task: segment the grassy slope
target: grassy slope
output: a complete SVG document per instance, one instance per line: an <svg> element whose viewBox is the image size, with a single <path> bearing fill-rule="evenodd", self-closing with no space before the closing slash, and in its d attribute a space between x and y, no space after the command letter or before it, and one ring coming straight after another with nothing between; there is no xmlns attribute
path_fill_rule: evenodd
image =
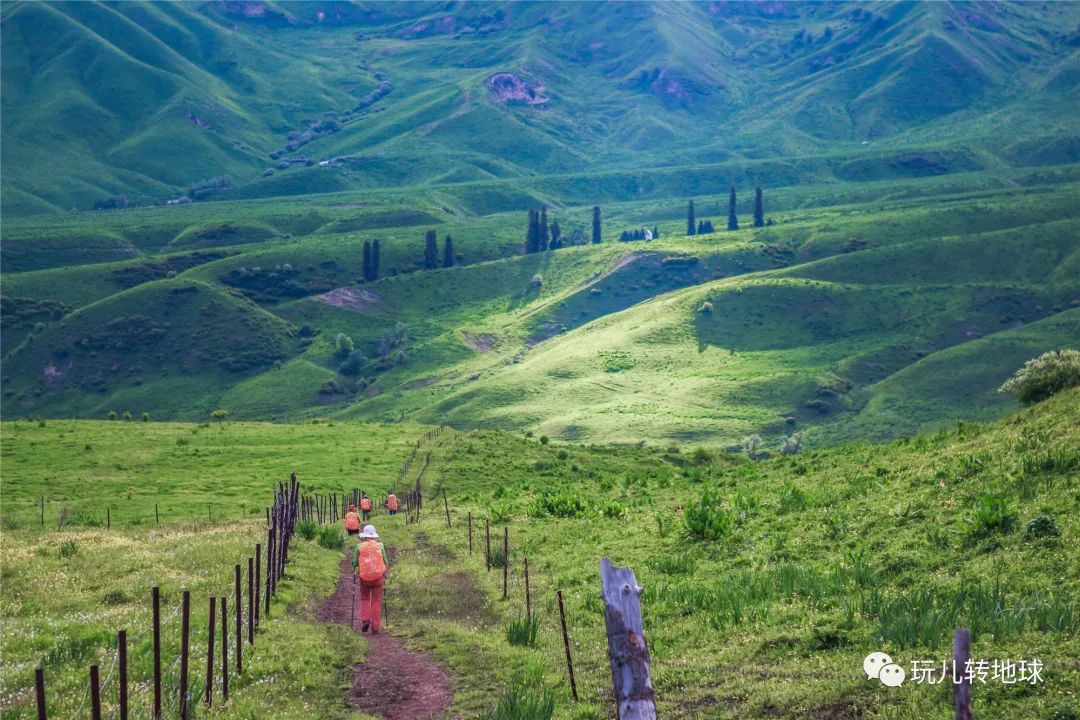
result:
<svg viewBox="0 0 1080 720"><path fill-rule="evenodd" d="M783 176L842 177L830 154L847 154L851 174L899 176L948 168L1040 163L1040 147L1069 142L1076 131L1069 110L1076 55L1065 33L1040 30L1075 26L1076 12L1070 5L994 7L973 11L952 3L927 6L878 2L854 12L844 6L792 5L773 13L751 5L637 5L596 14L571 3L446 8L418 5L291 8L278 23L232 9L128 3L119 7L84 3L46 7L14 3L5 13L5 206L18 214L88 207L94 198L119 193L145 198L166 198L197 179L231 172L241 186L232 195L246 198L551 174L736 160L716 181L717 188L748 169L762 181L781 186ZM386 77L394 89L346 124L287 155L350 158L335 169L293 167L263 178L270 152L282 147L290 130L304 131L307 122L354 106ZM486 80L506 70L542 88L547 106L492 102ZM1038 121L1042 145L1002 148L995 140ZM868 138L890 158L867 164L859 157ZM757 166L756 161L817 155L817 162ZM58 154L65 158L65 173L40 173ZM89 135L72 118L95 121ZM638 170L634 184L654 184ZM47 144L37 133L49 127Z"/></svg>
<svg viewBox="0 0 1080 720"><path fill-rule="evenodd" d="M1046 665L1043 686L978 685L974 697L979 718L1047 717L1077 711L1074 698L1080 559L1077 554L1080 396L1075 390L997 424L972 425L884 445L858 444L761 462L635 447L548 445L502 433L475 431L441 439L425 482L429 497L444 485L455 524L450 530L430 501L420 525L405 527L380 516L375 522L398 556L390 579L391 628L432 653L454 673L455 710L469 716L489 707L515 675L525 672L533 688L552 687L559 718L600 718L608 714L609 675L598 596L598 558L633 566L644 590L645 625L661 712L672 717L807 717L856 714L870 718L944 717L950 700L944 689L910 685L893 692L864 680L860 662L869 651L884 649L908 667L913 659L941 660L954 624L975 627L974 656L989 659L1040 658ZM162 477L176 507L196 518L210 502L223 514L240 498L259 493L263 480L296 469L310 487L328 490L391 477L415 431L345 423L287 426L228 423L218 426L53 421L4 424L5 512L40 493L39 475L93 520L102 499L120 510L126 485L142 492L149 476ZM306 703L305 712L337 717L342 667L361 650L308 625L303 610L281 630L286 654L256 655L256 662L303 662L259 669L280 676L272 697L240 690L236 716L257 712L264 702ZM85 564L65 574L76 590L73 603L102 612L101 594L117 586L140 598L139 579L163 563L176 567L179 587L195 559L224 557L195 543L179 558L175 542L185 531L165 531L144 553L114 553L105 577ZM17 590L37 597L23 578L62 567L55 554L57 535L10 529L5 535L4 613L29 624L60 611L56 592L34 605L12 601ZM511 600L502 603L500 572L485 573L481 551L468 555L463 517L471 511L476 529L491 518L496 539L506 525L511 537ZM25 674L48 644L73 648L75 630L62 627L5 649L7 688L25 688ZM706 491L716 492L718 508L732 517L729 531L709 543L686 538L682 512ZM506 644L505 622L524 613L520 564L529 557L534 607L541 626L536 650ZM290 599L329 592L332 554L304 547ZM565 681L554 589L564 588L582 703L572 706ZM971 523L981 500L999 495L1014 518L1011 533ZM125 547L140 535L68 530L80 547ZM1038 540L1025 536L1025 525L1036 516L1053 517L1062 535ZM553 517L538 500L548 494L582 507L582 517ZM92 628L108 629L139 604L123 604L95 617ZM53 675L76 687L80 655ZM191 478L192 462L212 458L213 477ZM1000 608L979 604L980 592L1003 592ZM84 649L107 645L107 639L89 636ZM96 477L94 499L89 499L84 479Z"/></svg>
<svg viewBox="0 0 1080 720"><path fill-rule="evenodd" d="M979 717L1044 717L1077 711L1068 689L1076 683L1078 556L1073 542L1078 485L1077 392L1073 392L1007 422L884 445L856 445L761 463L742 464L726 459L703 463L653 450L547 445L479 431L464 436L440 459L439 474L448 490L456 525L447 531L437 511L420 528L426 536L395 571L396 593L409 597L403 620L411 635L462 674L461 709L471 711L490 703L492 689L519 672L541 673L559 700L558 717L605 717L610 678L604 643L597 562L601 555L634 568L641 586L660 712L671 717L827 717L910 718L945 717L952 697L941 687L909 686L893 694L859 673L863 656L882 647L909 669L912 659L939 660L947 654L952 626L971 624L977 629L972 655L980 658L1039 657L1047 664L1046 684L1036 688L989 683L974 690ZM485 574L481 551L468 556L462 514L494 518L493 542L509 527L512 565L511 602L501 603L501 574ZM713 543L686 540L681 511L709 488L734 519L731 532ZM524 611L521 561L529 557L534 610L540 619L539 649L508 648L492 636ZM1011 533L967 534L966 524L987 493L1000 493L1016 517ZM570 706L554 599L556 588L564 588L582 704ZM499 619L486 621L483 604L440 600L445 586L461 586L460 572L483 588ZM542 494L555 493L586 506L586 517L557 519L535 509ZM1054 516L1062 537L1043 540L1025 538L1023 528L1031 518ZM981 607L974 598L997 587L1005 594L998 610ZM1040 607L1063 630L1036 629ZM962 587L968 594L953 617L947 607ZM603 509L628 513L621 520L602 517ZM909 621L922 635L909 635Z"/></svg>
<svg viewBox="0 0 1080 720"><path fill-rule="evenodd" d="M3 423L3 585L0 608L3 621L0 713L6 718L23 717L33 703L33 668L44 661L51 715L71 715L84 697L86 665L96 658L102 663L102 680L109 676L115 629L128 628L133 687L144 683L150 672L149 587L159 583L163 593L165 658L173 658L179 643L179 618L172 613L184 588L192 591L192 686L200 696L205 662L206 595L231 593L232 566L253 552L254 543L266 541L263 508L278 482L295 470L307 490L324 493L359 486L376 490L392 479L423 427L404 424L391 427L345 423L296 425L127 423L54 421L40 427L37 423ZM244 678L231 677L233 700L222 712L219 689L214 708L223 717L309 717L313 706L325 717L341 717L348 667L363 656L364 646L315 621L311 600L331 593L337 578L338 554L298 539L291 554L290 579L280 586L270 617L253 651L246 647ZM37 497L46 497L46 530L38 530ZM106 711L115 706L115 674L103 695ZM71 511L69 524L57 533L58 516L64 507ZM150 701L144 688L131 696L141 709ZM60 544L73 541L77 554L61 558ZM176 667L168 659L167 688L175 688ZM106 507L111 512L112 530L103 529ZM154 504L158 504L163 525L155 527Z"/></svg>
<svg viewBox="0 0 1080 720"><path fill-rule="evenodd" d="M42 391L56 414L102 414L111 409L192 418L223 405L240 417L281 419L330 413L384 421L409 416L435 422L446 416L465 424L528 426L567 438L634 440L663 438L732 443L754 430L779 435L785 415L814 428L817 443L854 437L853 413L863 411L860 429L884 438L960 413L1001 412L1007 405L983 402L1019 357L1020 346L966 379L979 398L954 397L900 418L874 399L876 383L932 353L1073 307L1077 233L1074 183L1035 185L1022 194L994 191L991 176L971 175L965 188L936 180L852 187L858 201L821 208L816 188L777 192L776 226L685 239L678 204L651 200L605 207L607 238L626 228L659 225L663 240L648 245L612 243L521 257L518 214L444 222L438 235L452 234L464 267L417 273L424 226L361 229L382 211L324 198L319 205L253 203L228 224L213 206L101 216L109 228L155 252L171 238L210 233L226 246L202 249L231 254L221 260L180 255L14 274L5 289L13 296L80 304L105 296L92 313L69 316L77 324L104 323L137 304L144 315L156 306L140 299L182 280L245 293L279 318L320 331L313 342L283 348L283 368L220 375L210 393L202 380L180 387L144 352L143 385L118 393L105 371L106 395L64 392L37 379L48 354L69 342L68 326L38 314L5 331L5 340L20 341L40 318L48 327L5 362L7 412L40 413ZM319 395L319 385L334 376L333 337L346 332L368 358L377 358L379 337L400 322L408 324L407 361L380 372L372 360L360 373L371 387L362 394ZM287 265L308 294L343 287L371 294L361 310L224 284L230 271ZM238 245L221 227L247 227L264 211L268 226L301 234ZM1066 320L1029 332L1024 351L1070 343L1074 327ZM358 288L362 242L381 239L383 279ZM193 332L190 348L220 362L230 354L225 337L203 341ZM823 386L830 393L842 385L842 396L824 416L803 407ZM588 208L553 210L566 232L587 228ZM158 277L170 266L181 272L176 280L145 284L111 297L121 280ZM719 221L723 197L698 198L698 215ZM944 364L925 361L916 372L929 383ZM710 318L694 314L707 297L721 306ZM225 294L228 303L259 319L254 307ZM917 196L947 189L953 192L929 203ZM680 418L661 408L664 397L679 407ZM866 202L869 191L897 199ZM543 288L529 287L535 273L544 277ZM158 323L187 322L161 314ZM765 270L751 279L730 277Z"/></svg>

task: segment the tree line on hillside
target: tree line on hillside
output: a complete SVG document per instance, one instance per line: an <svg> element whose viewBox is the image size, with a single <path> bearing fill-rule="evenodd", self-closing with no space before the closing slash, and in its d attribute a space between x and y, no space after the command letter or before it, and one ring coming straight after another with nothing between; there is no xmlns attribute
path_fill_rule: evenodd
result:
<svg viewBox="0 0 1080 720"><path fill-rule="evenodd" d="M579 229L570 236L565 235L557 220L549 221L547 205L528 210L528 215L524 246L524 253L530 254L563 248L569 245L585 244L589 241ZM445 235L440 259L437 230L431 229L425 232L425 240L421 267L428 270L453 267L458 263L451 235ZM363 279L370 282L379 279L379 240L373 242L365 241L363 248ZM715 231L711 220L696 218L694 202L691 198L688 204L687 215L687 235L709 234ZM651 231L644 227L623 231L618 240L625 242L640 240L648 241L659 239L660 233L657 225ZM756 187L752 226L762 227L773 222L764 218L762 189ZM602 243L602 212L600 206L593 206L592 213L591 244ZM739 224L736 209L736 187L730 189L729 202L728 230L738 230Z"/></svg>
<svg viewBox="0 0 1080 720"><path fill-rule="evenodd" d="M687 236L710 233L715 231L710 220L696 220L694 201L692 199L688 202L687 215ZM753 215L753 227L763 227L772 223L771 219L766 221L764 216L763 201L763 193L761 187L756 187ZM737 198L736 188L731 186L729 196L727 230L732 231L740 229L736 208Z"/></svg>

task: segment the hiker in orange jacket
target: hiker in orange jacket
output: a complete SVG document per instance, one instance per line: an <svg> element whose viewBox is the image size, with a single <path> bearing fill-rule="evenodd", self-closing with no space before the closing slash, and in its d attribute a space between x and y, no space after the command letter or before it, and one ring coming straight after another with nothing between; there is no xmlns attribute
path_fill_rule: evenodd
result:
<svg viewBox="0 0 1080 720"><path fill-rule="evenodd" d="M360 508L362 512L362 518L365 523L370 519L370 515L372 510L372 502L369 496L365 493L361 496Z"/></svg>
<svg viewBox="0 0 1080 720"><path fill-rule="evenodd" d="M360 585L360 607L359 618L361 622L361 632L379 633L381 617L384 585L388 562L384 546L373 525L366 525L360 535L360 539L353 556L354 582L358 580Z"/></svg>
<svg viewBox="0 0 1080 720"><path fill-rule="evenodd" d="M357 512L357 507L351 503L345 516L345 526L348 535L357 535L360 531L360 518Z"/></svg>
<svg viewBox="0 0 1080 720"><path fill-rule="evenodd" d="M391 516L395 515L398 510L399 505L397 496L392 492L387 495L386 505L388 512Z"/></svg>

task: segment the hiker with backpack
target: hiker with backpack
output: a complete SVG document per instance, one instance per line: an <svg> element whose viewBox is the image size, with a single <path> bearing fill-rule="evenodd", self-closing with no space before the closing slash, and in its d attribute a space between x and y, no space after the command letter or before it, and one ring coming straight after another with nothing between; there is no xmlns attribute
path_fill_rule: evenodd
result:
<svg viewBox="0 0 1080 720"><path fill-rule="evenodd" d="M344 519L345 523L345 527L348 535L358 535L360 531L360 519L357 513L357 509L354 504L350 504Z"/></svg>
<svg viewBox="0 0 1080 720"><path fill-rule="evenodd" d="M360 505L363 521L366 522L370 519L370 515L372 510L372 502L369 496L365 493L363 493L361 498Z"/></svg>
<svg viewBox="0 0 1080 720"><path fill-rule="evenodd" d="M392 516L396 514L399 508L399 504L397 496L392 491L387 495L386 504L388 514Z"/></svg>
<svg viewBox="0 0 1080 720"><path fill-rule="evenodd" d="M388 562L384 546L373 525L366 525L360 535L359 542L354 552L353 562L354 572L354 583L358 581L360 586L360 610L361 632L379 633L381 616L384 585Z"/></svg>

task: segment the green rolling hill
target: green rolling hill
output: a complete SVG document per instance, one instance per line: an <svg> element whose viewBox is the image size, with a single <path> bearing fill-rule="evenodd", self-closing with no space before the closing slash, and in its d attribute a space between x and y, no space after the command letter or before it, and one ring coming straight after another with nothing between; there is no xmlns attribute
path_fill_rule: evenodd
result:
<svg viewBox="0 0 1080 720"><path fill-rule="evenodd" d="M242 4L10 3L3 8L3 411L6 416L102 417L111 411L193 421L220 407L243 419L299 420L322 416L531 430L566 440L734 445L755 432L771 443L798 431L814 444L893 437L962 417L991 418L1014 407L995 387L1031 355L1077 343L1080 156L1076 118L1076 5L928 3L801 4L787 3L476 4L251 2ZM560 225L568 247L536 254L524 253L524 210L542 205ZM693 197L698 217L724 229L730 185L737 185L742 229L686 237L684 212ZM424 269L423 238L428 229L453 240L454 267ZM767 227L749 228L753 186L765 187ZM380 242L380 278L363 279L363 246ZM656 242L619 243L622 232L658 228ZM595 204L603 207L603 244L588 244Z"/></svg>
<svg viewBox="0 0 1080 720"><path fill-rule="evenodd" d="M805 157L845 178L952 172L978 167L1046 165L1078 159L1075 120L1078 10L1072 3L979 5L963 3L635 3L598 10L588 4L256 3L8 3L3 12L4 160L3 201L7 215L85 209L113 197L140 205L181 196L213 197L212 188L195 189L200 180L229 175L233 184L216 195L246 198L576 175L592 186L605 184L595 173L725 163L723 183L746 173L777 186L782 174L762 161ZM784 184L808 180L789 172ZM866 162L867 150L887 157Z"/></svg>

